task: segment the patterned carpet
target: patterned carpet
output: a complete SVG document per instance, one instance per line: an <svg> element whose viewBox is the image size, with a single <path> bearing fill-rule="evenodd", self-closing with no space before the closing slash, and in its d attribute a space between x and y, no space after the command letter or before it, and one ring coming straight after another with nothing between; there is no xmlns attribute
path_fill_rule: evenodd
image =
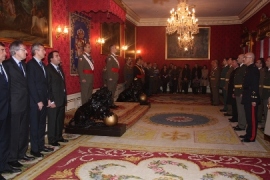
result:
<svg viewBox="0 0 270 180"><path fill-rule="evenodd" d="M232 128L236 123L229 123L228 118L218 111L221 107L205 105L203 106L197 103L190 105L184 102L180 104L174 103L170 105L166 103L152 103L148 112L137 122L127 130L125 134L121 137L90 136L84 135L78 137L74 137L68 144L62 146L53 153L47 155L44 159L40 160L35 164L25 166L24 172L14 177L21 180L28 179L73 179L120 180L130 179L159 180L174 180L178 179L191 180L223 180L227 179L244 180L270 179L270 143L263 140L263 133L259 130L256 142L250 143L242 143L238 136L244 134L244 131L236 132Z"/></svg>

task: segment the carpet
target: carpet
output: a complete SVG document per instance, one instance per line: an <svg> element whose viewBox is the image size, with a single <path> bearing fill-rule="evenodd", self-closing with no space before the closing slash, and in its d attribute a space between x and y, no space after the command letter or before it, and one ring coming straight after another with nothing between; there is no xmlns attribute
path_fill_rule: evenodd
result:
<svg viewBox="0 0 270 180"><path fill-rule="evenodd" d="M211 103L209 94L195 94L197 95L191 94L157 94L159 95L154 95L148 98L151 103L171 104L175 104L190 105L210 105Z"/></svg>
<svg viewBox="0 0 270 180"><path fill-rule="evenodd" d="M16 178L34 179L38 180L45 179L71 179L75 180L79 179L112 180L136 179L151 180L174 180L178 179L183 180L206 180L223 179L246 180L260 180L270 178L269 169L269 158L249 158L241 156L233 156L211 155L184 153L174 152L142 151L123 149L102 148L82 146L77 146L66 150L61 150L56 154L62 154L60 158L48 157L41 168L41 169L34 168L27 170L32 172ZM46 162L52 162L47 164Z"/></svg>

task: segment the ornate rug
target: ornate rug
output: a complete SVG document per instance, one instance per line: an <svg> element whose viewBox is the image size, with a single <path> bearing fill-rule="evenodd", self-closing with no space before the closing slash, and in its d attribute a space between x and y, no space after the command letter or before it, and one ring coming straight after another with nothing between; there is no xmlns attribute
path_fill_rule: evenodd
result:
<svg viewBox="0 0 270 180"><path fill-rule="evenodd" d="M123 149L100 148L83 146L78 146L57 152L60 156L48 157L42 165L40 164L27 170L23 175L17 177L16 179L34 179L38 180L45 179L70 179L74 180L81 179L85 180L89 179L102 180L117 180L132 179L155 180L211 180L218 179L223 180L227 179L238 180L262 180L270 177L269 169L270 171L269 158L258 158L238 156L207 155L199 154L182 153L174 152L142 151Z"/></svg>
<svg viewBox="0 0 270 180"><path fill-rule="evenodd" d="M173 104L192 105L210 105L211 103L210 98L210 94L194 94L188 93L190 94L160 94L149 97L149 101L152 103Z"/></svg>

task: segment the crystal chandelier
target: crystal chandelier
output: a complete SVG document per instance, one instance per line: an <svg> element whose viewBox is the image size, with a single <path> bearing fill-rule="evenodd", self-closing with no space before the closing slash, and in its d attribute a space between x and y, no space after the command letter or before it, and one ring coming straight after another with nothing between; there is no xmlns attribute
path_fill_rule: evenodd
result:
<svg viewBox="0 0 270 180"><path fill-rule="evenodd" d="M198 23L197 24L198 19L196 19L195 14L195 10L196 9L192 8L192 12L189 11L189 7L187 3L187 0L179 0L179 3L176 10L174 10L174 7L170 12L171 16L170 17L167 21L166 33L169 34L173 34L175 31L178 35L178 44L180 48L185 48L183 49L188 50L188 48L192 48L194 39L193 34L197 34L199 32Z"/></svg>

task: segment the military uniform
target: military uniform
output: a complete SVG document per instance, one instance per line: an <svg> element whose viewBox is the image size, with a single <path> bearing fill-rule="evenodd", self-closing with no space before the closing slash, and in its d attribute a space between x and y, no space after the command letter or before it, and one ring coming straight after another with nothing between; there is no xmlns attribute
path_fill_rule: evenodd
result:
<svg viewBox="0 0 270 180"><path fill-rule="evenodd" d="M94 62L90 55L86 53L84 53L79 57L78 66L78 72L80 79L81 91L81 95L82 105L84 104L91 98L93 89L94 75ZM82 82L82 80L84 80L87 82Z"/></svg>
<svg viewBox="0 0 270 180"><path fill-rule="evenodd" d="M106 73L105 78L106 76L106 81L108 89L109 90L112 92L112 102L114 102L115 91L116 91L118 81L119 77L119 69L120 67L119 62L116 55L112 53L110 54L109 54L106 60Z"/></svg>
<svg viewBox="0 0 270 180"><path fill-rule="evenodd" d="M224 104L223 111L227 111L227 104L225 102L227 98L227 93L225 89L225 83L226 75L230 67L227 65L224 67L223 67L220 74L219 87L222 91L222 95L224 100Z"/></svg>
<svg viewBox="0 0 270 180"><path fill-rule="evenodd" d="M214 70L213 68L210 74L210 85L212 96L212 104L215 105L219 105L219 86L220 74L220 70L216 67Z"/></svg>
<svg viewBox="0 0 270 180"><path fill-rule="evenodd" d="M246 119L245 112L243 104L241 104L242 98L242 96L241 96L243 88L242 88L244 76L245 75L246 65L242 64L240 66L235 73L234 80L234 90L233 94L235 95L236 99L237 108L238 114L238 124L237 126L240 131L240 129L244 130L246 127Z"/></svg>
<svg viewBox="0 0 270 180"><path fill-rule="evenodd" d="M123 73L124 72L125 89L129 88L133 80L133 67L126 64L125 63L124 69Z"/></svg>
<svg viewBox="0 0 270 180"><path fill-rule="evenodd" d="M244 142L248 142L255 141L257 132L257 128L258 124L257 116L258 104L260 103L259 88L259 80L260 74L258 69L253 63L246 68L246 70L243 82L243 87L242 102L240 103L244 104L245 113L246 117L247 125L245 138L243 140ZM252 106L252 102L256 102L256 106Z"/></svg>
<svg viewBox="0 0 270 180"><path fill-rule="evenodd" d="M231 97L233 96L234 86L234 80L235 74L238 68L237 66L237 68L233 70L230 74L230 77L228 82L227 95L227 101L226 101L229 106L230 104L229 108L231 105L232 112L232 118L231 122L234 122L238 121L238 115L236 101L235 97Z"/></svg>
<svg viewBox="0 0 270 180"><path fill-rule="evenodd" d="M232 107L229 103L229 105L227 104L228 94L228 87L230 76L232 72L234 69L232 66L230 66L226 74L225 79L224 91L225 90L226 97L224 97L224 107L228 106L227 107L227 113L231 115L232 113Z"/></svg>
<svg viewBox="0 0 270 180"><path fill-rule="evenodd" d="M260 75L259 88L259 92L261 99L261 103L262 104L258 105L258 122L261 122L264 127L265 121L263 123L262 116L264 109L264 105L262 97L263 87L263 85L265 77L266 70L265 68L261 68L259 69ZM266 115L265 118L266 120ZM267 111L266 112L267 114Z"/></svg>
<svg viewBox="0 0 270 180"><path fill-rule="evenodd" d="M133 68L133 77L134 81L136 81L141 88L141 89L143 88L144 80L144 75L145 77L144 71L140 65L136 64Z"/></svg>

